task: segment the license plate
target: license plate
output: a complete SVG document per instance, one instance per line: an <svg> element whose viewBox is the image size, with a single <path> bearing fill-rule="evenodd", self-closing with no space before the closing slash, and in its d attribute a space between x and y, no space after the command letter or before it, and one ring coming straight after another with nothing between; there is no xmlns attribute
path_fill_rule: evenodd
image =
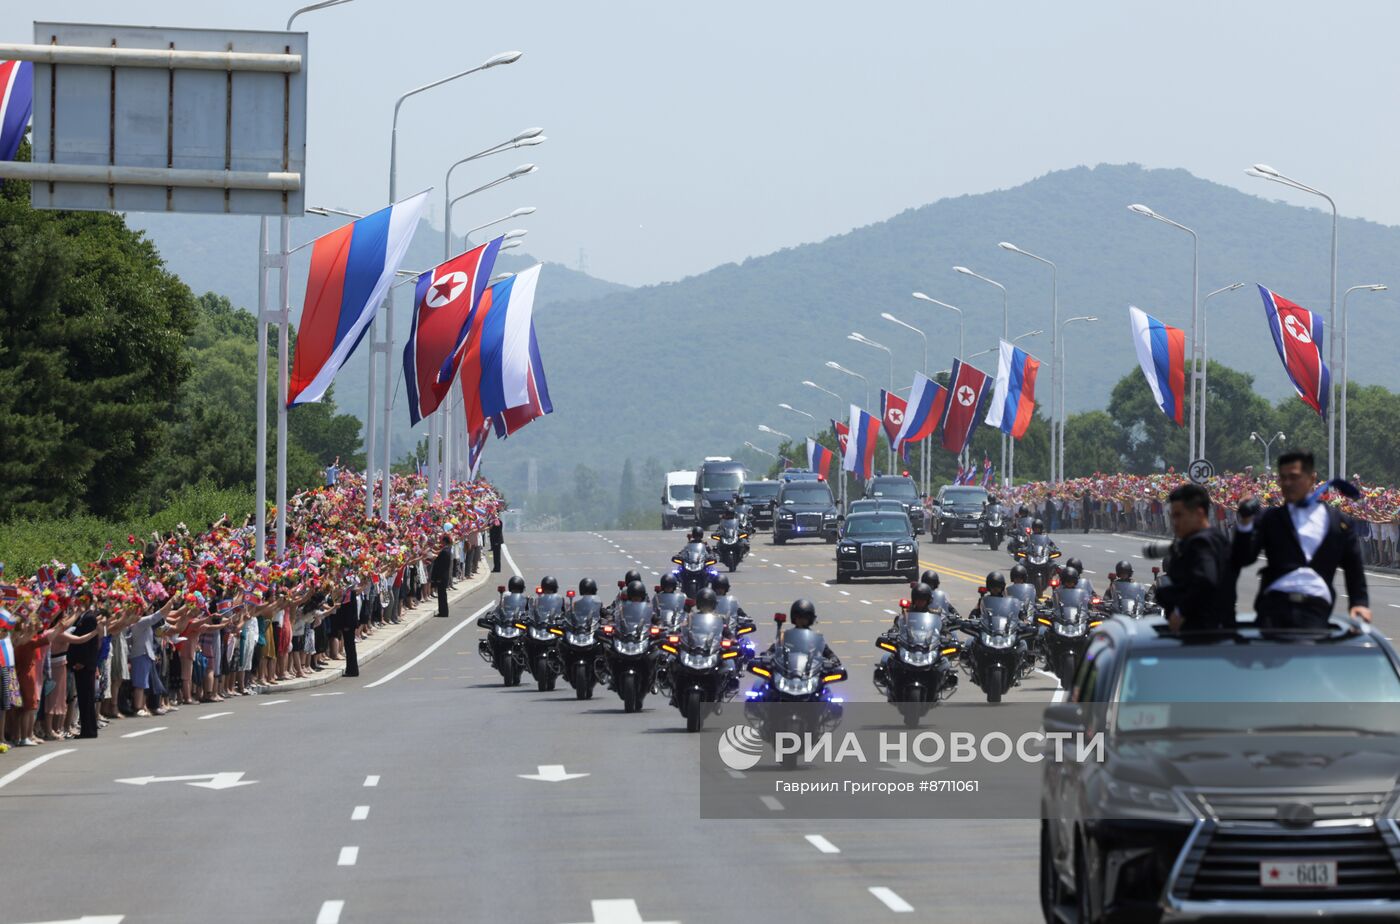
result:
<svg viewBox="0 0 1400 924"><path fill-rule="evenodd" d="M1326 861L1295 860L1286 862L1260 862L1260 884L1264 887L1297 888L1328 888L1335 887L1337 883L1337 861Z"/></svg>

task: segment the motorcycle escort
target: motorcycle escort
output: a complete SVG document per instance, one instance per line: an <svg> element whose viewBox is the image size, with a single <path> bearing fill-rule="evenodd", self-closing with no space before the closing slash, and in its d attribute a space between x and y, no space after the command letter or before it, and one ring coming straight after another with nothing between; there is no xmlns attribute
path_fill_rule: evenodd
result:
<svg viewBox="0 0 1400 924"><path fill-rule="evenodd" d="M563 635L560 641L559 654L563 667L563 675L573 687L578 699L592 699L594 685L607 682L607 667L597 635L602 623L602 608L594 595L586 594L576 597L571 589L566 595L568 604L563 615Z"/></svg>
<svg viewBox="0 0 1400 924"><path fill-rule="evenodd" d="M725 565L729 572L734 572L749 552L749 532L741 528L738 518L726 517L721 519L716 532L711 537L716 544L716 555L719 561Z"/></svg>
<svg viewBox="0 0 1400 924"><path fill-rule="evenodd" d="M976 616L966 620L959 620L956 628L972 637L962 649L962 662L972 680L984 693L988 703L998 703L1034 661L1026 642L1037 635L1037 628L1022 621L1026 603L1017 597L987 595L985 587L978 590L981 595Z"/></svg>
<svg viewBox="0 0 1400 924"><path fill-rule="evenodd" d="M671 656L669 675L672 702L686 720L688 732L700 732L706 715L717 709L719 703L732 699L738 688L737 679L733 670L727 668L727 663L740 657L741 653L733 637L726 633L724 620L718 613L697 611L691 614L685 623L661 642L660 650Z"/></svg>
<svg viewBox="0 0 1400 924"><path fill-rule="evenodd" d="M829 666L824 653L826 647L823 635L811 629L795 627L784 632L782 628L787 616L779 611L774 617L778 634L773 646L748 665L748 670L762 680L747 695L745 713L750 725L756 728L765 741L773 743L779 733L796 734L802 741L808 736L834 730L841 720L843 699L834 695L828 685L848 679L845 668ZM786 769L796 768L798 761L797 753L784 753L780 764Z"/></svg>
<svg viewBox="0 0 1400 924"><path fill-rule="evenodd" d="M1087 590L1076 587L1059 587L1059 580L1055 579L1055 592L1047 613L1037 616L1037 623L1044 628L1040 638L1047 670L1057 676L1063 688L1068 689L1088 644L1090 630L1098 626L1103 620L1092 610L1093 599Z"/></svg>
<svg viewBox="0 0 1400 924"><path fill-rule="evenodd" d="M537 589L537 595L525 620L527 633L524 639L525 661L526 667L534 678L541 693L554 691L558 678L564 669L560 656L560 639L566 634L563 625L564 599L557 592L557 582L552 578L545 578Z"/></svg>
<svg viewBox="0 0 1400 924"><path fill-rule="evenodd" d="M1021 541L1011 555L1017 562L1024 565L1038 593L1044 593L1056 571L1055 561L1061 557L1061 552L1047 534L1032 532Z"/></svg>
<svg viewBox="0 0 1400 924"><path fill-rule="evenodd" d="M693 599L700 589L708 586L715 573L712 568L717 562L703 542L693 541L688 543L679 555L673 557L672 562L678 566L673 573L679 583L681 591L686 598Z"/></svg>
<svg viewBox="0 0 1400 924"><path fill-rule="evenodd" d="M875 670L874 684L890 703L897 705L907 727L916 727L927 712L941 700L950 696L957 686L956 661L960 648L955 642L945 637L945 620L949 615L945 608L931 604L928 611L909 611L909 600L900 600L901 612L896 619L896 626L876 640L876 647L887 653Z"/></svg>
<svg viewBox="0 0 1400 924"><path fill-rule="evenodd" d="M515 577L509 594L506 586L497 586L499 598L495 610L478 620L479 627L487 630L489 634L479 640L479 654L487 663L500 672L504 686L511 687L519 684L527 659L521 639L528 627L525 621L529 612L529 599L524 595L524 582Z"/></svg>
<svg viewBox="0 0 1400 924"><path fill-rule="evenodd" d="M986 509L980 525L981 538L988 546L991 551L997 551L1006 535L1004 508L998 504L991 504Z"/></svg>
<svg viewBox="0 0 1400 924"><path fill-rule="evenodd" d="M623 600L619 605L612 622L601 626L599 635L612 688L617 692L627 713L639 712L655 678L656 659L655 644L662 630L653 623L654 606L648 601Z"/></svg>

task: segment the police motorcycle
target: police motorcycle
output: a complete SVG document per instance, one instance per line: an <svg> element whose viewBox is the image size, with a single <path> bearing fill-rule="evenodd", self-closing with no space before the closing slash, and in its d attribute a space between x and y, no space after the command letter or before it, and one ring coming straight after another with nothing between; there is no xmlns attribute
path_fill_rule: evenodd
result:
<svg viewBox="0 0 1400 924"><path fill-rule="evenodd" d="M524 593L525 587L523 579L514 576L510 580L508 593L506 585L498 586L498 604L493 611L478 620L478 626L489 633L479 640L479 654L487 663L500 672L505 687L518 685L526 664L526 655L522 637L528 629L529 599Z"/></svg>
<svg viewBox="0 0 1400 924"><path fill-rule="evenodd" d="M552 692L563 669L560 653L560 640L565 634L563 619L565 598L558 593L557 579L546 575L536 589L536 596L524 620L527 627L524 643L526 667L534 678L540 692Z"/></svg>
<svg viewBox="0 0 1400 924"><path fill-rule="evenodd" d="M1030 514L1027 508L1023 506L1018 511L1011 525L1007 539L1007 546L1008 552L1014 555L1028 537L1032 534L1034 519Z"/></svg>
<svg viewBox="0 0 1400 924"><path fill-rule="evenodd" d="M1033 531L1019 542L1014 550L1008 549L1012 557L1017 563L1024 565L1039 594L1045 592L1057 570L1056 562L1061 556L1061 552L1049 536L1042 532Z"/></svg>
<svg viewBox="0 0 1400 924"><path fill-rule="evenodd" d="M682 551L671 560L677 567L673 572L685 597L692 599L703 588L709 586L711 580L717 573L712 567L717 563L710 550L698 536L698 529L691 534L691 539Z"/></svg>
<svg viewBox="0 0 1400 924"><path fill-rule="evenodd" d="M639 711L655 680L656 658L655 646L661 632L660 627L654 624L654 611L652 603L645 599L645 588L638 582L632 582L628 598L619 603L611 620L600 627L599 636L610 681L610 688L617 692L627 714Z"/></svg>
<svg viewBox="0 0 1400 924"><path fill-rule="evenodd" d="M1068 689L1079 664L1088 646L1090 631L1102 622L1102 617L1094 608L1102 602L1091 596L1088 590L1077 586L1078 574L1077 569L1067 568L1062 576L1053 579L1053 594L1046 611L1037 616L1037 623L1044 629L1039 636L1047 670L1057 676L1063 688Z"/></svg>
<svg viewBox="0 0 1400 924"><path fill-rule="evenodd" d="M653 622L659 629L659 635L664 636L676 632L683 623L694 602L678 591L676 578L672 575L665 575L660 584L654 585L653 609L654 613ZM674 657L672 653L661 651L656 655L651 692L671 695L670 670Z"/></svg>
<svg viewBox="0 0 1400 924"><path fill-rule="evenodd" d="M742 494L734 494L733 506L740 530L751 534L755 530L753 509Z"/></svg>
<svg viewBox="0 0 1400 924"><path fill-rule="evenodd" d="M988 703L999 703L1006 692L1017 683L1034 659L1028 642L1036 637L1038 630L1036 626L1023 620L1027 605L1019 597L994 594L999 574L988 575L988 586L979 587L979 604L968 619L958 620L955 628L970 635L970 640L962 646L962 663L970 678L984 693Z"/></svg>
<svg viewBox="0 0 1400 924"><path fill-rule="evenodd" d="M750 532L742 527L737 516L730 516L728 510L720 520L711 538L716 543L715 550L717 559L725 565L730 572L734 572L749 552L750 548L748 540Z"/></svg>
<svg viewBox="0 0 1400 924"><path fill-rule="evenodd" d="M678 629L664 636L659 645L660 650L671 657L668 671L671 700L686 720L688 732L699 732L708 714L717 710L720 703L732 699L738 689L737 676L728 665L740 657L740 651L735 638L726 631L725 621L713 608L715 597L713 591L704 590L696 607Z"/></svg>
<svg viewBox="0 0 1400 924"><path fill-rule="evenodd" d="M986 543L991 551L997 551L1006 535L1006 511L999 503L992 503L986 507L980 526L980 539Z"/></svg>
<svg viewBox="0 0 1400 924"><path fill-rule="evenodd" d="M1110 596L1105 599L1105 609L1109 615L1123 615L1137 618L1153 615L1160 615L1161 608L1150 599L1150 587L1128 580L1115 580L1110 583Z"/></svg>
<svg viewBox="0 0 1400 924"><path fill-rule="evenodd" d="M900 612L895 621L895 626L876 640L876 647L887 654L875 668L874 684L890 703L897 705L907 727L916 727L927 712L956 690L958 680L956 670L960 647L951 636L952 610L943 591L934 589L927 611L912 611L909 599L900 600Z"/></svg>
<svg viewBox="0 0 1400 924"><path fill-rule="evenodd" d="M600 682L607 683L607 662L602 656L602 647L597 637L603 618L603 610L596 597L596 584L586 577L580 584L578 597L571 589L566 595L566 606L563 616L563 635L560 642L559 652L564 676L574 688L578 699L592 699L594 685Z"/></svg>
<svg viewBox="0 0 1400 924"><path fill-rule="evenodd" d="M755 657L756 653L749 636L756 631L757 626L750 617L741 614L738 598L717 586L715 589L717 594L716 611L725 622L727 631L738 640L738 647L741 653L741 659L745 665Z"/></svg>
<svg viewBox="0 0 1400 924"><path fill-rule="evenodd" d="M824 636L808 627L795 626L784 632L787 615L780 612L774 614L777 634L772 646L748 665L748 671L760 678L760 682L746 695L745 717L763 740L773 744L780 733L794 734L801 740L834 730L842 719L844 699L836 695L829 685L847 679L847 672L838 660L827 659ZM798 762L798 753L784 753L781 759L782 768L794 769ZM811 603L798 600L793 609L805 603L815 619Z"/></svg>

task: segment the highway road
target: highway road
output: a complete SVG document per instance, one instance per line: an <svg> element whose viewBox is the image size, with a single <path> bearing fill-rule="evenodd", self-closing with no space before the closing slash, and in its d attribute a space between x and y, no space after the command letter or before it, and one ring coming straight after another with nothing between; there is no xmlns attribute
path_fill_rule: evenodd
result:
<svg viewBox="0 0 1400 924"><path fill-rule="evenodd" d="M720 821L699 818L699 738L685 734L679 714L658 696L634 716L606 689L581 702L566 688L544 695L528 684L508 690L477 654L475 618L495 601L494 582L458 601L449 620L435 621L351 678L308 691L183 709L159 720L117 722L95 743L52 744L9 755L0 767L0 924L101 918L125 922L536 922L540 924L699 922L744 917L767 922L914 920L965 922L1036 921L1036 821L801 821L759 807L750 820ZM879 700L869 676L877 654L874 644L908 586L896 582L835 585L832 547L822 543L772 546L764 534L732 582L765 645L772 634L771 613L803 595L816 601L820 627L850 670L847 700ZM684 541L681 532L519 534L509 539L510 562L532 584L549 572L566 588L591 575L607 592L627 568L636 567L652 582ZM940 570L955 605L966 613L987 570L1009 566L1008 556L966 543L923 544L923 563ZM1057 536L1067 555L1080 555L1099 589L1112 562L1141 552L1141 538L1093 534ZM1373 577L1373 605L1385 635L1400 629L1400 580ZM1057 688L1050 678L1035 674L1010 698L1048 702ZM47 761L10 780L20 758ZM955 697L981 698L966 678ZM1247 602L1255 582L1246 576L1240 593Z"/></svg>

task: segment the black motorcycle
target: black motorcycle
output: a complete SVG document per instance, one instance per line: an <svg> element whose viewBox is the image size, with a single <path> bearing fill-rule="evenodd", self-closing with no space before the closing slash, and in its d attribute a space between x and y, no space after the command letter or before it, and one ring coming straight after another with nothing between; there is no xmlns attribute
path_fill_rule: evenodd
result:
<svg viewBox="0 0 1400 924"><path fill-rule="evenodd" d="M991 505L986 510L980 526L981 540L987 544L990 550L997 551L1005 537L1005 514L1003 508L999 505Z"/></svg>
<svg viewBox="0 0 1400 924"><path fill-rule="evenodd" d="M979 602L977 615L973 618L959 621L956 628L970 635L971 639L962 649L962 662L971 679L984 693L989 703L999 703L1004 695L1017 682L1033 660L1027 642L1038 634L1036 627L1022 622L1026 604L1018 598L989 596L984 593Z"/></svg>
<svg viewBox="0 0 1400 924"><path fill-rule="evenodd" d="M606 681L606 661L601 657L602 649L597 637L602 619L602 608L595 597L590 595L575 598L573 591L567 591L568 603L563 616L563 635L560 641L559 652L564 676L574 688L578 699L592 699L594 685Z"/></svg>
<svg viewBox="0 0 1400 924"><path fill-rule="evenodd" d="M639 712L655 678L655 645L661 630L653 622L653 606L648 601L624 601L619 605L612 622L601 626L599 637L602 644L612 689L617 692L627 713Z"/></svg>
<svg viewBox="0 0 1400 924"><path fill-rule="evenodd" d="M1109 595L1105 602L1109 615L1123 615L1136 618L1160 614L1161 608L1151 601L1148 587L1132 581L1125 580L1111 582Z"/></svg>
<svg viewBox="0 0 1400 924"><path fill-rule="evenodd" d="M901 612L895 628L883 634L876 642L876 648L888 653L875 671L875 685L888 701L899 708L906 726L915 728L930 709L955 691L957 684L955 662L960 650L956 643L945 637L945 612L931 609L931 611Z"/></svg>
<svg viewBox="0 0 1400 924"><path fill-rule="evenodd" d="M773 647L748 665L748 670L762 679L748 694L745 711L749 724L757 729L762 740L773 743L779 734L795 734L799 740L836 729L843 712L843 699L834 695L828 685L847 679L847 670L829 664L824 656L825 642L821 634L811 629L794 628L782 633L781 626L787 617L781 613L775 615L780 634ZM785 750L780 763L786 769L796 768L799 755Z"/></svg>
<svg viewBox="0 0 1400 924"><path fill-rule="evenodd" d="M563 666L560 658L559 643L565 632L563 625L564 598L557 593L541 594L536 596L525 620L527 632L524 638L525 662L526 668L535 679L539 692L549 692L554 690Z"/></svg>
<svg viewBox="0 0 1400 924"><path fill-rule="evenodd" d="M730 572L734 572L749 551L749 532L741 528L738 520L734 518L725 518L718 523L717 532L710 537L716 542L716 553L718 560L724 564Z"/></svg>
<svg viewBox="0 0 1400 924"><path fill-rule="evenodd" d="M1043 593L1050 585L1051 578L1057 573L1056 560L1061 557L1061 553L1050 538L1044 534L1030 533L1018 546L1011 554L1014 559L1025 566L1036 588L1037 593Z"/></svg>
<svg viewBox="0 0 1400 924"><path fill-rule="evenodd" d="M1021 548L1027 538L1033 534L1033 518L1028 516L1017 517L1012 524L1007 537L1007 544L1008 552L1013 554Z"/></svg>
<svg viewBox="0 0 1400 924"><path fill-rule="evenodd" d="M659 645L660 649L671 657L669 676L672 705L676 706L686 720L688 732L700 732L706 716L717 708L717 704L732 699L738 688L737 675L727 664L741 655L733 638L726 635L724 620L715 612L697 612Z"/></svg>
<svg viewBox="0 0 1400 924"><path fill-rule="evenodd" d="M702 588L709 586L711 579L717 575L713 568L717 561L702 542L691 542L671 561L678 566L673 573L685 597L693 599Z"/></svg>
<svg viewBox="0 0 1400 924"><path fill-rule="evenodd" d="M479 640L479 655L489 664L500 672L505 686L514 686L519 684L526 663L522 637L527 629L526 620L529 610L529 599L523 594L505 594L505 586L498 586L499 601L495 610L478 620L479 627L488 630L488 634Z"/></svg>
<svg viewBox="0 0 1400 924"><path fill-rule="evenodd" d="M687 608L687 598L683 593L677 592L662 593L658 584L653 602L656 613L656 624L661 627L662 635L672 631L680 626L684 619Z"/></svg>
<svg viewBox="0 0 1400 924"><path fill-rule="evenodd" d="M1092 597L1086 589L1077 588L1058 588L1048 608L1048 612L1037 617L1037 623L1044 629L1039 635L1047 669L1058 677L1061 687L1068 689L1088 644L1089 631L1100 624L1101 618L1092 609Z"/></svg>
<svg viewBox="0 0 1400 924"><path fill-rule="evenodd" d="M739 602L733 594L727 594L717 599L716 612L725 622L725 626L729 635L738 640L738 646L741 652L741 657L745 665L755 657L756 653L749 636L756 631L756 625L750 617L739 615Z"/></svg>

